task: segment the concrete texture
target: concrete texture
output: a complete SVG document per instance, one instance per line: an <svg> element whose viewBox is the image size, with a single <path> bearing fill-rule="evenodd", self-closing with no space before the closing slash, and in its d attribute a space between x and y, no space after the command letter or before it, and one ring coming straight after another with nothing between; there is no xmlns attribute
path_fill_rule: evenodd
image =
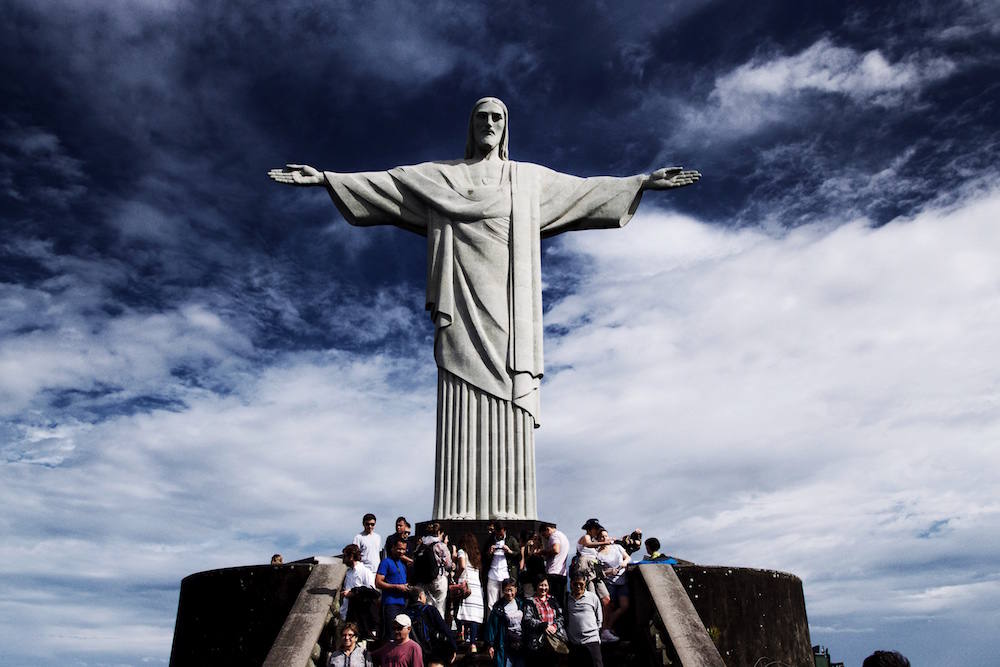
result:
<svg viewBox="0 0 1000 667"><path fill-rule="evenodd" d="M650 564L637 566L643 581L644 581L671 643L683 667L725 667L725 663L701 620L684 587L672 568L668 565Z"/></svg>
<svg viewBox="0 0 1000 667"><path fill-rule="evenodd" d="M300 592L315 566L304 562L276 566L264 565L221 569L192 574L182 580L170 660L171 667L185 667L191 665L209 665L262 664L281 629Z"/></svg>
<svg viewBox="0 0 1000 667"><path fill-rule="evenodd" d="M673 567L727 665L731 667L769 663L810 667L814 664L801 579L793 575L779 571L711 566L690 565Z"/></svg>
<svg viewBox="0 0 1000 667"><path fill-rule="evenodd" d="M263 664L267 667L306 667L319 659L320 651L317 641L331 617L341 589L347 569L342 563L316 565L302 588Z"/></svg>

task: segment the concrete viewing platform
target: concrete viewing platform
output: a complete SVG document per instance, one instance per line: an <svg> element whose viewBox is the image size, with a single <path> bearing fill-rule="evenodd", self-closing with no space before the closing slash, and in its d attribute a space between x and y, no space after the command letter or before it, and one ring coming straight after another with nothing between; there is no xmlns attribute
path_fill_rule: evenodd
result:
<svg viewBox="0 0 1000 667"><path fill-rule="evenodd" d="M680 665L684 667L745 667L757 664L814 665L801 580L790 574L776 571L734 567L648 563L631 568L628 576L632 606L615 629L623 642L604 645L607 665ZM212 570L189 575L182 581L170 662L174 667L203 664L243 664L306 667L324 664L338 631L340 594L346 568L337 557L317 557L281 565L259 565ZM462 654L456 664L478 664L485 655Z"/></svg>

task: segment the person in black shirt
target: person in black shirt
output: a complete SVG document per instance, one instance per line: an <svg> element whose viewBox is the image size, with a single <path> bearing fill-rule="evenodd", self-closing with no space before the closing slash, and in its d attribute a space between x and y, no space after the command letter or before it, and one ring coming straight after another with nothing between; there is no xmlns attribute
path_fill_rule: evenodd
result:
<svg viewBox="0 0 1000 667"><path fill-rule="evenodd" d="M412 566L412 556L414 548L415 538L411 537L411 525L404 516L399 516L395 521L396 532L391 535L386 539L384 549L386 554L392 554L392 545L401 540L405 542L407 546L406 550L401 558L408 568Z"/></svg>

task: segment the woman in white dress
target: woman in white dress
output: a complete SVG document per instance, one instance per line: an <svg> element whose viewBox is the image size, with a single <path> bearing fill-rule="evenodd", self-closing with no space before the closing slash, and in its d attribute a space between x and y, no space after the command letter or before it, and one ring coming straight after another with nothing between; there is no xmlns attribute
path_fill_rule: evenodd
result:
<svg viewBox="0 0 1000 667"><path fill-rule="evenodd" d="M469 595L462 600L456 616L458 624L464 638L470 644L470 652L477 652L476 644L480 626L484 618L484 604L483 591L480 579L481 556L477 541L473 534L467 532L461 537L457 560L459 565L458 583L465 583L469 591Z"/></svg>

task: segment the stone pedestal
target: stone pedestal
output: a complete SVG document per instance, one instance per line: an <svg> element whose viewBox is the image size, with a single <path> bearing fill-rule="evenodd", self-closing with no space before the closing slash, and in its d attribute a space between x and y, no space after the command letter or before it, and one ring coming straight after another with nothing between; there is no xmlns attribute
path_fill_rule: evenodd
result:
<svg viewBox="0 0 1000 667"><path fill-rule="evenodd" d="M812 653L801 580L790 574L769 570L693 565L672 567L699 618L696 626L690 613L679 619L676 606L657 604L644 575L636 568L628 573L632 607L615 629L626 641L605 645L606 664L619 666L665 664L664 657L676 664L685 664L678 655L686 650L672 642L687 642L687 637L675 631L679 620L689 624L691 629L707 633L727 667L749 667L753 665L812 665ZM306 654L315 648L315 632L303 638L299 647L291 639L300 635L293 632L282 634L288 621L296 617L295 605L305 596L326 615L333 615L339 576L321 585L306 584L320 561L337 562L330 558L317 558L278 566L260 565L202 572L185 577L181 586L170 665L260 665L275 648ZM445 530L454 537L469 532L484 541L487 521L455 520L445 523ZM547 525L540 521L506 521L510 534ZM659 564L640 567L672 568Z"/></svg>
<svg viewBox="0 0 1000 667"><path fill-rule="evenodd" d="M791 574L772 570L690 564L673 566L676 575L727 667L747 667L755 665L814 665L801 579ZM656 608L646 582L635 572L629 572L635 617L633 623L634 639L647 636L644 631L655 612L662 614L667 610ZM679 659L675 647L667 646L667 657L676 663L688 664ZM659 651L659 646L649 645L644 650L652 655ZM672 567L667 564L641 567Z"/></svg>

